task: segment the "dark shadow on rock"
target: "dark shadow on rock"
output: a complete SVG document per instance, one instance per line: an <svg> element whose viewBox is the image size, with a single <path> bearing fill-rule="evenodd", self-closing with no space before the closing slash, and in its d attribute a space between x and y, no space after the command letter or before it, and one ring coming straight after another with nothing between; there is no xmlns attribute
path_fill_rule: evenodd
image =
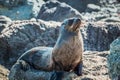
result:
<svg viewBox="0 0 120 80"><path fill-rule="evenodd" d="M80 79L83 80L94 80L91 78L82 78L84 79Z"/></svg>

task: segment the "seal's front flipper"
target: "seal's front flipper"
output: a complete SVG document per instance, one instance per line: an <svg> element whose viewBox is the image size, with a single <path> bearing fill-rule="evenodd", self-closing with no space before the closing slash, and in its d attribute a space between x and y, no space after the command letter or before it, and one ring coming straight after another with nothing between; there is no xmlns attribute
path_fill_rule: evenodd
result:
<svg viewBox="0 0 120 80"><path fill-rule="evenodd" d="M82 76L82 72L83 62L80 62L76 67L74 70L74 71L78 76Z"/></svg>

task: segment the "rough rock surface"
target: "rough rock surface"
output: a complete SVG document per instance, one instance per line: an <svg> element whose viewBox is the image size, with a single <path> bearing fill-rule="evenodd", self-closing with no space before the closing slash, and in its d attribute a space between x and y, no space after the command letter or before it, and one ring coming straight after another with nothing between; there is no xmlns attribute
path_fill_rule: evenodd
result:
<svg viewBox="0 0 120 80"><path fill-rule="evenodd" d="M23 53L29 49L30 49L36 46L53 46L57 38L58 30L57 28L54 28L60 25L60 23L56 22L46 22L41 20L37 20L37 22L34 18L33 20L18 21L14 21L7 27L3 30L2 31L0 37L0 61L1 59L0 63L5 65L9 65L9 66L13 65L14 62L16 62L17 58Z"/></svg>
<svg viewBox="0 0 120 80"><path fill-rule="evenodd" d="M57 80L56 77L58 76L56 76L54 71L49 72L43 71L36 69L31 66L30 67L28 70L24 71L21 66L19 62L15 63L17 64L14 64L10 72L9 76L9 80ZM65 72L61 72L62 76L61 75L62 79L63 80L74 80L72 78L76 77L78 76L73 73Z"/></svg>
<svg viewBox="0 0 120 80"><path fill-rule="evenodd" d="M83 58L83 62L84 60L83 66L84 64L83 69L83 76L81 77L77 77L73 80L110 80L108 74L107 59L106 57L109 53L109 51L100 52L94 51L86 51L85 53L84 51ZM4 79L2 80L7 80L7 76L6 75L10 72L5 68L1 67L0 70L0 78L2 78L0 80L1 80ZM40 75L36 73L35 76ZM51 75L48 75L45 77L49 77ZM30 77L32 76L28 76L32 79L34 79ZM27 70L26 74L28 72ZM44 71L43 73L45 74ZM46 74L48 74L47 72Z"/></svg>
<svg viewBox="0 0 120 80"><path fill-rule="evenodd" d="M10 18L7 17L2 15L1 17L0 15L0 33L1 35L1 31L6 27L12 23L10 22L12 22Z"/></svg>
<svg viewBox="0 0 120 80"><path fill-rule="evenodd" d="M74 0L76 1L68 0L58 0L58 1L67 3L68 4L79 11L80 12L85 12L87 8L87 5L90 4L94 4L99 5L99 0ZM78 5L79 5L79 6L78 7Z"/></svg>
<svg viewBox="0 0 120 80"><path fill-rule="evenodd" d="M42 5L41 9L37 17L38 19L42 19L48 21L50 20L55 21L60 21L60 22L68 18L77 17L78 17L82 18L80 13L76 10L70 6L64 3L60 3L59 1L53 1L55 0L51 1L53 0L49 1Z"/></svg>
<svg viewBox="0 0 120 80"><path fill-rule="evenodd" d="M88 23L84 28L83 30L82 28L82 32L84 40L84 49L87 50L98 51L102 51L109 50L109 46L111 42L112 44L112 41L116 39L116 38L120 36L120 24L118 23L110 23L102 22L98 22L96 23Z"/></svg>
<svg viewBox="0 0 120 80"><path fill-rule="evenodd" d="M28 3L27 2L27 0L0 0L0 5L2 5L8 7L14 7L20 5Z"/></svg>
<svg viewBox="0 0 120 80"><path fill-rule="evenodd" d="M110 54L108 56L108 62L107 60L108 64L109 74L112 80L118 80L120 79L120 41L120 37L118 38L111 43L110 48ZM118 78L119 78L119 79L118 79Z"/></svg>
<svg viewBox="0 0 120 80"><path fill-rule="evenodd" d="M0 15L4 15L9 17L13 20L24 20L32 18L37 16L39 11L41 7L44 2L43 0L28 0L27 1L25 5L21 5L16 7L12 7L10 10L8 6L8 8L3 6L0 6ZM20 1L26 1L26 0L11 0L15 2ZM6 1L8 0L3 0Z"/></svg>
<svg viewBox="0 0 120 80"><path fill-rule="evenodd" d="M9 73L9 70L4 67L5 66L0 65L0 80L8 80L8 77L7 77Z"/></svg>
<svg viewBox="0 0 120 80"><path fill-rule="evenodd" d="M97 21L112 22L120 22L120 14L119 16L120 12L120 4L115 0L99 0L100 5L97 5L92 3L88 4L86 9L84 13L83 11L82 14L85 18L86 20L91 21Z"/></svg>

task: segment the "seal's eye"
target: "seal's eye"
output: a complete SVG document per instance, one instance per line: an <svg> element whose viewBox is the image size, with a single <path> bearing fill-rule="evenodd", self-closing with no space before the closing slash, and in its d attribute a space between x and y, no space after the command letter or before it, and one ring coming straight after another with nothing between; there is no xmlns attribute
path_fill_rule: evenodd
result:
<svg viewBox="0 0 120 80"><path fill-rule="evenodd" d="M68 22L68 25L71 26L72 25L74 20L72 19L71 18Z"/></svg>

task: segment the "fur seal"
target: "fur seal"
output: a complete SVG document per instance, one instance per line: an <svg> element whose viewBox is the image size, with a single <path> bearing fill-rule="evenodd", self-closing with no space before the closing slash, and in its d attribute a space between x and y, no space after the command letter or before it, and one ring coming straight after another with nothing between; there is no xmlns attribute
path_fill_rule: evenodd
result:
<svg viewBox="0 0 120 80"><path fill-rule="evenodd" d="M17 63L20 63L21 67L22 70L26 71L30 69L31 68L33 68L37 70L46 71L67 71L69 72L74 71L78 76L82 75L82 59L83 47L83 43L82 36L80 32L80 30L81 20L78 18L71 18L73 19L68 19L63 22L60 28L59 35L58 39L54 47L36 47L31 49L26 52L21 56L19 58L17 61Z"/></svg>

